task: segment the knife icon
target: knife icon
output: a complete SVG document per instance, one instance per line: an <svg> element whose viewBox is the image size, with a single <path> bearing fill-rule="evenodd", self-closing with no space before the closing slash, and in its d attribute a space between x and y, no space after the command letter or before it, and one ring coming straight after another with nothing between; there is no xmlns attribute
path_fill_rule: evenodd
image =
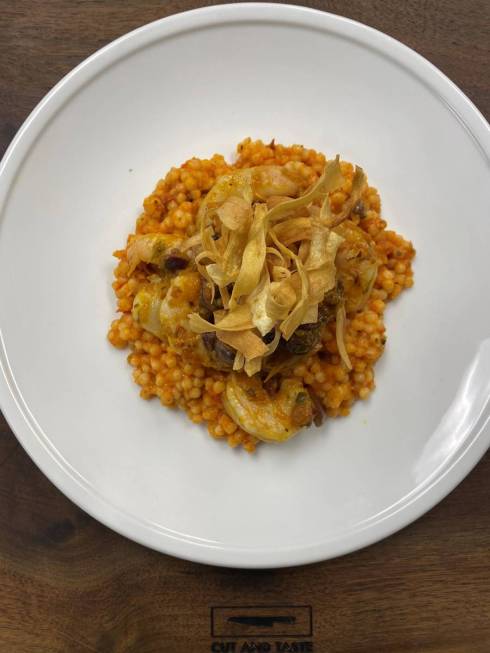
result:
<svg viewBox="0 0 490 653"><path fill-rule="evenodd" d="M250 626L254 626L264 628L272 628L275 623L287 624L291 624L295 623L296 619L294 616L236 616L228 617L227 621L233 623Z"/></svg>

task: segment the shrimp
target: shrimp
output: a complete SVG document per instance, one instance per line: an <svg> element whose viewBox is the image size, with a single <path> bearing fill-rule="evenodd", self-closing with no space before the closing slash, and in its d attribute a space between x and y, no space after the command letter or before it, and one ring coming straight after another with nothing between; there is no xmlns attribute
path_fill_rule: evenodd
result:
<svg viewBox="0 0 490 653"><path fill-rule="evenodd" d="M200 280L199 273L194 270L188 270L180 273L172 279L169 289L162 303L159 316L162 328L168 335L174 335L183 327L188 331L187 319L189 314L195 311L198 305L200 286Z"/></svg>
<svg viewBox="0 0 490 653"><path fill-rule="evenodd" d="M138 291L134 299L132 310L132 316L134 320L147 331L160 338L164 336L160 320L160 309L167 289L160 282L147 285Z"/></svg>
<svg viewBox="0 0 490 653"><path fill-rule="evenodd" d="M198 304L200 283L199 276L196 271L189 270L181 272L172 278L168 286L163 283L157 283L149 284L140 290L134 298L132 313L133 319L137 322L146 330L160 338L171 337L182 331L182 327L187 330L187 318L190 313L195 311Z"/></svg>
<svg viewBox="0 0 490 653"><path fill-rule="evenodd" d="M129 274L131 274L140 262L149 263L159 266L163 265L167 251L180 245L182 241L181 237L171 234L165 234L153 233L144 235L136 236L128 246L127 253L129 268Z"/></svg>
<svg viewBox="0 0 490 653"><path fill-rule="evenodd" d="M337 252L336 261L338 279L341 281L344 291L346 312L351 313L362 310L368 299L374 284L377 275L378 263L373 243L367 234L350 220L345 220L333 230L344 238Z"/></svg>
<svg viewBox="0 0 490 653"><path fill-rule="evenodd" d="M286 174L281 166L269 165L264 165L253 168L253 184L254 194L256 198L263 200L273 196L286 196L288 200L297 195L299 188L297 184Z"/></svg>
<svg viewBox="0 0 490 653"><path fill-rule="evenodd" d="M266 391L261 381L257 376L249 377L244 374L231 373L228 379L223 399L226 412L243 430L263 441L280 443L289 440L304 426L310 424L313 418L313 404L310 396L299 379L284 379L278 391L273 396Z"/></svg>

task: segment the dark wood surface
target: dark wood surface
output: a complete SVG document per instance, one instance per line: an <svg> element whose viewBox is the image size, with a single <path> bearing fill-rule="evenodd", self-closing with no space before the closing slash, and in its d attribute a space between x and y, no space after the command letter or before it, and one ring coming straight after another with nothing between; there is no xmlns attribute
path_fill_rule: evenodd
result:
<svg viewBox="0 0 490 653"><path fill-rule="evenodd" d="M319 653L488 653L490 649L490 456L486 456L464 482L436 508L405 530L366 550L332 561L296 569L254 572L212 568L167 557L130 542L97 523L67 499L40 473L19 445L0 414L0 653L195 653L212 650L209 613L211 605L311 604L314 619L313 650ZM210 3L176 0L165 2L153 0L0 0L0 154L33 107L64 74L104 44L137 26L175 12ZM404 42L428 58L460 86L487 118L490 114L490 0L354 0L318 1L305 4L354 18L382 30Z"/></svg>

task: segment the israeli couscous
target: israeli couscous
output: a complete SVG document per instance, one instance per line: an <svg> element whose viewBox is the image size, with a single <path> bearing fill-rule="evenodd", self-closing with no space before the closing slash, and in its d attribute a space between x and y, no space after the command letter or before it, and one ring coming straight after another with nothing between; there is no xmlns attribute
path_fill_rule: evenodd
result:
<svg viewBox="0 0 490 653"><path fill-rule="evenodd" d="M415 251L411 243L389 229L382 218L378 190L369 186L363 169L299 145L288 146L246 139L238 145L236 162L228 163L220 154L204 160L193 158L168 173L144 201L144 208L124 248L115 252L118 261L113 284L120 316L112 322L107 338L116 348L129 349L128 361L143 399L158 398L163 406L183 409L194 423L205 423L211 436L252 452L260 441L283 443L311 423L319 425L324 417L347 416L355 400L367 398L374 388L374 365L385 349L386 338L383 317L387 303L414 284L411 264Z"/></svg>

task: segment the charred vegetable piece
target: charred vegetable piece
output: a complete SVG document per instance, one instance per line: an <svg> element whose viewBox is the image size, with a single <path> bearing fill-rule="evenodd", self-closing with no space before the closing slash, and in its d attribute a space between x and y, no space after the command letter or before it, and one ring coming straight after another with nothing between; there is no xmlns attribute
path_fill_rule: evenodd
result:
<svg viewBox="0 0 490 653"><path fill-rule="evenodd" d="M285 349L293 354L304 355L311 351L318 343L320 339L320 332L321 324L319 322L312 324L308 324L302 325L296 330L288 341L283 341Z"/></svg>
<svg viewBox="0 0 490 653"><path fill-rule="evenodd" d="M334 320L336 316L336 313L339 303L343 301L344 295L342 280L337 280L336 287L326 293L323 301L319 304L318 317L319 322L326 324Z"/></svg>

